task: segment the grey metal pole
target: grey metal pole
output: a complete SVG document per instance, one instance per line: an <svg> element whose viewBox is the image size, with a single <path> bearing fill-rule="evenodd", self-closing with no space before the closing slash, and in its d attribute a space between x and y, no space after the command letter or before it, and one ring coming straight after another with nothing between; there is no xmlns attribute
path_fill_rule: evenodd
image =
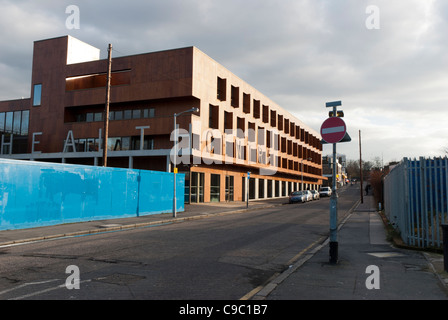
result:
<svg viewBox="0 0 448 320"><path fill-rule="evenodd" d="M361 203L363 203L363 174L362 161L361 144L361 130L359 130L359 154L360 154L359 158L360 176L360 191Z"/></svg>
<svg viewBox="0 0 448 320"><path fill-rule="evenodd" d="M176 117L180 115L187 112L198 112L200 108L193 107L191 109L177 113L174 113L174 157L173 161L174 167L173 171L174 177L173 175L174 185L173 206L173 217L176 217L176 185L177 165L177 158L178 154L177 147L178 140L177 131L177 124Z"/></svg>
<svg viewBox="0 0 448 320"><path fill-rule="evenodd" d="M177 164L177 130L176 125L177 127L176 120L177 115L175 112L174 117L174 157L173 162L174 166L173 171L174 176L173 177L174 182L173 207L173 217L176 217L176 184Z"/></svg>
<svg viewBox="0 0 448 320"><path fill-rule="evenodd" d="M246 191L246 208L248 208L249 204L249 183L250 177L250 173L249 171L247 176Z"/></svg>
<svg viewBox="0 0 448 320"><path fill-rule="evenodd" d="M443 239L443 255L444 267L444 271L448 272L448 224L442 224L442 229L443 235L442 233Z"/></svg>
<svg viewBox="0 0 448 320"><path fill-rule="evenodd" d="M338 246L337 225L337 204L338 200L336 180L336 169L337 171L336 159L337 155L336 150L336 143L333 143L333 179L332 192L330 200L330 244L330 264L336 264L338 260ZM336 107L333 107L333 116L336 116Z"/></svg>

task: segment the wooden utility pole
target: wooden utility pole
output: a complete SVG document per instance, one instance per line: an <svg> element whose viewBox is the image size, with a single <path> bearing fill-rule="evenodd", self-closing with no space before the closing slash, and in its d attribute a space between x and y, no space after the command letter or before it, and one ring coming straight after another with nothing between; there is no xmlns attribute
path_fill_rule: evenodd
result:
<svg viewBox="0 0 448 320"><path fill-rule="evenodd" d="M106 96L106 101L104 115L104 136L102 145L103 147L103 166L107 168L107 146L109 126L109 115L110 93L111 74L112 54L112 46L113 45L109 44L108 51L108 69L107 73Z"/></svg>
<svg viewBox="0 0 448 320"><path fill-rule="evenodd" d="M363 203L363 175L362 162L361 145L361 130L359 130L359 150L360 158L359 162L360 170L360 189L361 203Z"/></svg>

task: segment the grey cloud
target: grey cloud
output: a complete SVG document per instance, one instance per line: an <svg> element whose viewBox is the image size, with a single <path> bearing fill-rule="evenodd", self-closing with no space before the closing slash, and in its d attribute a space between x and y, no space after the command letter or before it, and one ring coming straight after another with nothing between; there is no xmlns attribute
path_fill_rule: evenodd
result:
<svg viewBox="0 0 448 320"><path fill-rule="evenodd" d="M448 9L447 2L411 0L391 1L343 0L339 1L321 0L245 0L217 0L87 1L15 1L1 0L0 27L9 31L0 33L0 65L1 79L0 100L28 95L33 41L66 34L70 34L101 49L105 59L107 43L112 43L115 50L114 55L126 55L192 45L196 46L285 108L298 114L299 118L309 119L318 131L319 113L325 117L324 103L329 99L342 99L347 108L367 108L379 114L391 110L406 110L408 125L414 126L412 119L419 119L419 108L444 118L446 75L448 60L446 56ZM78 5L80 9L80 30L68 30L65 26L65 7L71 4ZM380 10L381 30L369 30L365 27L366 7L374 3ZM369 128L376 125L366 121L365 126Z"/></svg>

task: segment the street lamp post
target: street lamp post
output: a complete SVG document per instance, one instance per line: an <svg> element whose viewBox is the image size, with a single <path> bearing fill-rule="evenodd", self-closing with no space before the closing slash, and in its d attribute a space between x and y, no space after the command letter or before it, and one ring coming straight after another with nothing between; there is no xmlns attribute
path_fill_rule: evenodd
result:
<svg viewBox="0 0 448 320"><path fill-rule="evenodd" d="M198 112L199 110L200 109L195 107L188 110L183 111L179 113L175 113L174 116L174 153L173 162L174 166L173 171L174 176L173 177L174 182L173 195L173 217L176 217L177 213L176 212L176 204L177 206L176 199L176 189L177 161L178 152L177 149L178 138L177 131L177 116L179 116L184 113L191 112Z"/></svg>

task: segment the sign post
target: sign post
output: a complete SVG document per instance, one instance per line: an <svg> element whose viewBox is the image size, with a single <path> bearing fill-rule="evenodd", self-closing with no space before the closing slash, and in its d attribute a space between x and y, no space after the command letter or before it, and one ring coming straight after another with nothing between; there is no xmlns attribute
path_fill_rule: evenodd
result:
<svg viewBox="0 0 448 320"><path fill-rule="evenodd" d="M325 107L332 107L333 111L328 119L324 121L321 127L321 136L325 143L333 143L333 153L332 192L330 200L330 240L329 244L330 258L330 264L336 264L338 261L338 248L337 221L338 211L337 204L338 200L336 180L337 167L336 160L337 155L336 150L336 144L339 142L343 142L344 139L347 140L346 127L345 122L337 116L337 106L341 106L341 101L327 102Z"/></svg>
<svg viewBox="0 0 448 320"><path fill-rule="evenodd" d="M247 181L246 196L246 208L248 208L249 204L249 189L250 173L252 172L248 171L247 174Z"/></svg>

